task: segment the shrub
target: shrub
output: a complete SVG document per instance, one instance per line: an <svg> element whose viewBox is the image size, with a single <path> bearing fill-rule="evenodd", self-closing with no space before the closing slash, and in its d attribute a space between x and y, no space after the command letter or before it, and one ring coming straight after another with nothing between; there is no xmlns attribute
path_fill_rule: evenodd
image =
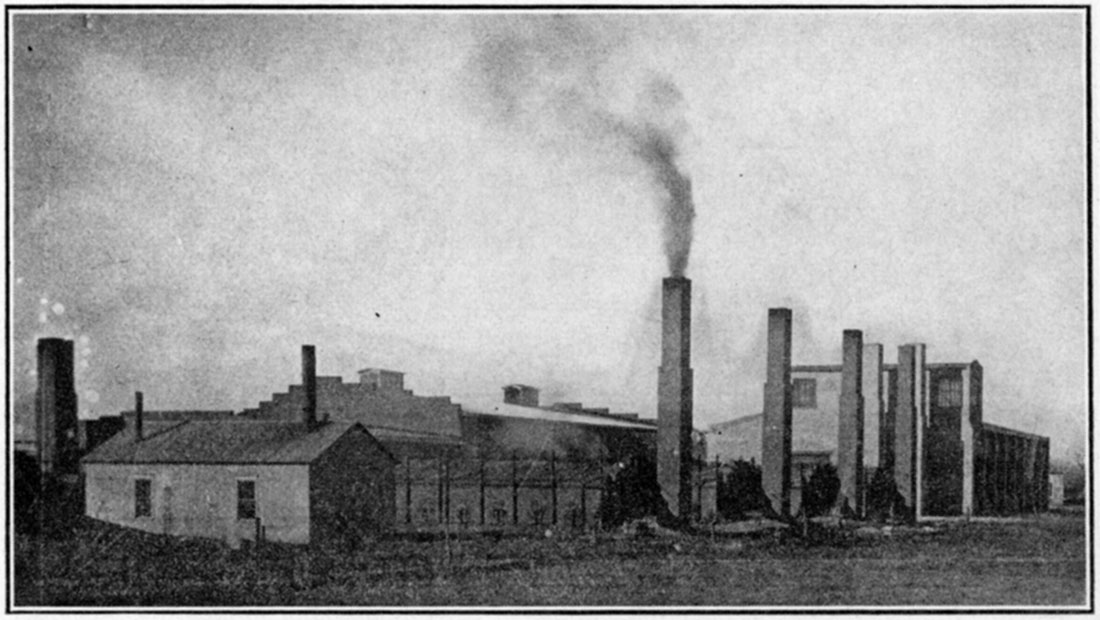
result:
<svg viewBox="0 0 1100 620"><path fill-rule="evenodd" d="M644 457L636 457L624 462L621 469L608 480L607 492L599 510L599 518L604 527L616 527L628 520L651 516L655 516L661 524L670 522L672 515L664 501L658 484L656 463L652 459Z"/></svg>
<svg viewBox="0 0 1100 620"><path fill-rule="evenodd" d="M734 519L743 518L747 512L766 509L768 502L762 486L762 470L758 465L740 459L727 465L724 472L719 476L717 494L717 508L720 516L727 519Z"/></svg>
<svg viewBox="0 0 1100 620"><path fill-rule="evenodd" d="M869 518L882 521L890 517L900 498L891 472L885 468L879 467L871 478L867 494L867 512Z"/></svg>
<svg viewBox="0 0 1100 620"><path fill-rule="evenodd" d="M802 510L810 517L820 516L828 513L835 503L839 492L840 482L835 467L829 463L823 463L815 467L809 479L802 488Z"/></svg>

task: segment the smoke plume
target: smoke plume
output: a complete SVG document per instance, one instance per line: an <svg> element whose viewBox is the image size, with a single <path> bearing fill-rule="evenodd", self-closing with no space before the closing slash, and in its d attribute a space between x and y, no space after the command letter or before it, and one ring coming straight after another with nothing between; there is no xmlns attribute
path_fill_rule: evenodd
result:
<svg viewBox="0 0 1100 620"><path fill-rule="evenodd" d="M630 77L620 73L615 65L615 50L622 45L620 38L596 21L557 16L550 18L519 19L502 28L480 33L479 45L470 62L473 102L490 122L529 137L544 144L591 152L609 148L641 165L655 188L655 200L662 216L663 249L671 276L682 276L687 269L693 235L694 206L689 175L681 168L681 141L686 125L683 119L683 96L672 80L664 76L643 73L639 86L630 84ZM634 110L625 113L616 104L614 93L634 92Z"/></svg>

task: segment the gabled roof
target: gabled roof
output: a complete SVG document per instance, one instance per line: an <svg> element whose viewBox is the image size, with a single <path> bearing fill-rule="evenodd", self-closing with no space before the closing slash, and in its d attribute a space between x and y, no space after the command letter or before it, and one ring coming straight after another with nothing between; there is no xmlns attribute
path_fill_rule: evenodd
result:
<svg viewBox="0 0 1100 620"><path fill-rule="evenodd" d="M165 463L188 464L306 464L315 460L340 438L356 427L369 435L359 423L326 422L310 431L302 422L287 422L222 420L218 421L186 421L175 424L162 423L146 429L143 440L136 442L133 428L127 428L99 446L82 459L82 463Z"/></svg>

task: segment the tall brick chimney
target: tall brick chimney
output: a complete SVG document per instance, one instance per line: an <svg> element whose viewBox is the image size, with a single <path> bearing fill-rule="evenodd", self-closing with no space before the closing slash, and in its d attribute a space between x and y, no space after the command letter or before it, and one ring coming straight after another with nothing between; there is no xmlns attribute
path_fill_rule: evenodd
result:
<svg viewBox="0 0 1100 620"><path fill-rule="evenodd" d="M919 395L917 388L919 382L916 349L915 345L901 345L898 349L897 405L894 420L894 460L893 467L895 484L908 512L906 517L916 517L917 487L917 469L918 463L917 442L918 422L917 399Z"/></svg>
<svg viewBox="0 0 1100 620"><path fill-rule="evenodd" d="M839 401L837 471L840 482L837 504L838 513L842 516L862 516L862 504L864 484L863 476L864 424L863 373L863 333L859 330L844 330L842 345L842 362L841 391Z"/></svg>
<svg viewBox="0 0 1100 620"><path fill-rule="evenodd" d="M683 519L690 518L692 511L692 485L693 373L690 363L691 325L691 281L683 277L671 277L663 279L662 329L662 353L658 389L658 481L663 498L673 514Z"/></svg>
<svg viewBox="0 0 1100 620"><path fill-rule="evenodd" d="M38 375L38 387L36 397L36 438L40 473L47 475L57 475L74 474L78 472L79 446L77 415L77 401L74 384L73 363L73 341L57 338L38 339L37 351Z"/></svg>
<svg viewBox="0 0 1100 620"><path fill-rule="evenodd" d="M312 429L317 425L317 382L315 345L303 345L301 350L302 360L302 381L305 394L305 403L302 410L302 422Z"/></svg>
<svg viewBox="0 0 1100 620"><path fill-rule="evenodd" d="M775 514L782 517L790 515L791 474L792 414L791 373L792 311L787 308L770 308L768 318L766 382L764 389L763 433L762 442L762 480L764 491Z"/></svg>
<svg viewBox="0 0 1100 620"><path fill-rule="evenodd" d="M135 394L135 416L134 421L135 441L139 442L144 439L143 424L143 393L138 390Z"/></svg>

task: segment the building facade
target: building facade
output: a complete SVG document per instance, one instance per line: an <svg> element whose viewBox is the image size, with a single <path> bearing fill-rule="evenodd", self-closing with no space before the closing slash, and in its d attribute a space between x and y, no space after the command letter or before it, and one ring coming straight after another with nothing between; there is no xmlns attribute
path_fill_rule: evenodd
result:
<svg viewBox="0 0 1100 620"><path fill-rule="evenodd" d="M244 421L201 422L188 421L150 426L139 433L133 426L111 438L83 458L86 515L99 520L154 533L239 540L260 539L301 544L324 540L375 535L391 531L395 521L393 456L359 424L327 422L313 428L300 422L266 422Z"/></svg>

